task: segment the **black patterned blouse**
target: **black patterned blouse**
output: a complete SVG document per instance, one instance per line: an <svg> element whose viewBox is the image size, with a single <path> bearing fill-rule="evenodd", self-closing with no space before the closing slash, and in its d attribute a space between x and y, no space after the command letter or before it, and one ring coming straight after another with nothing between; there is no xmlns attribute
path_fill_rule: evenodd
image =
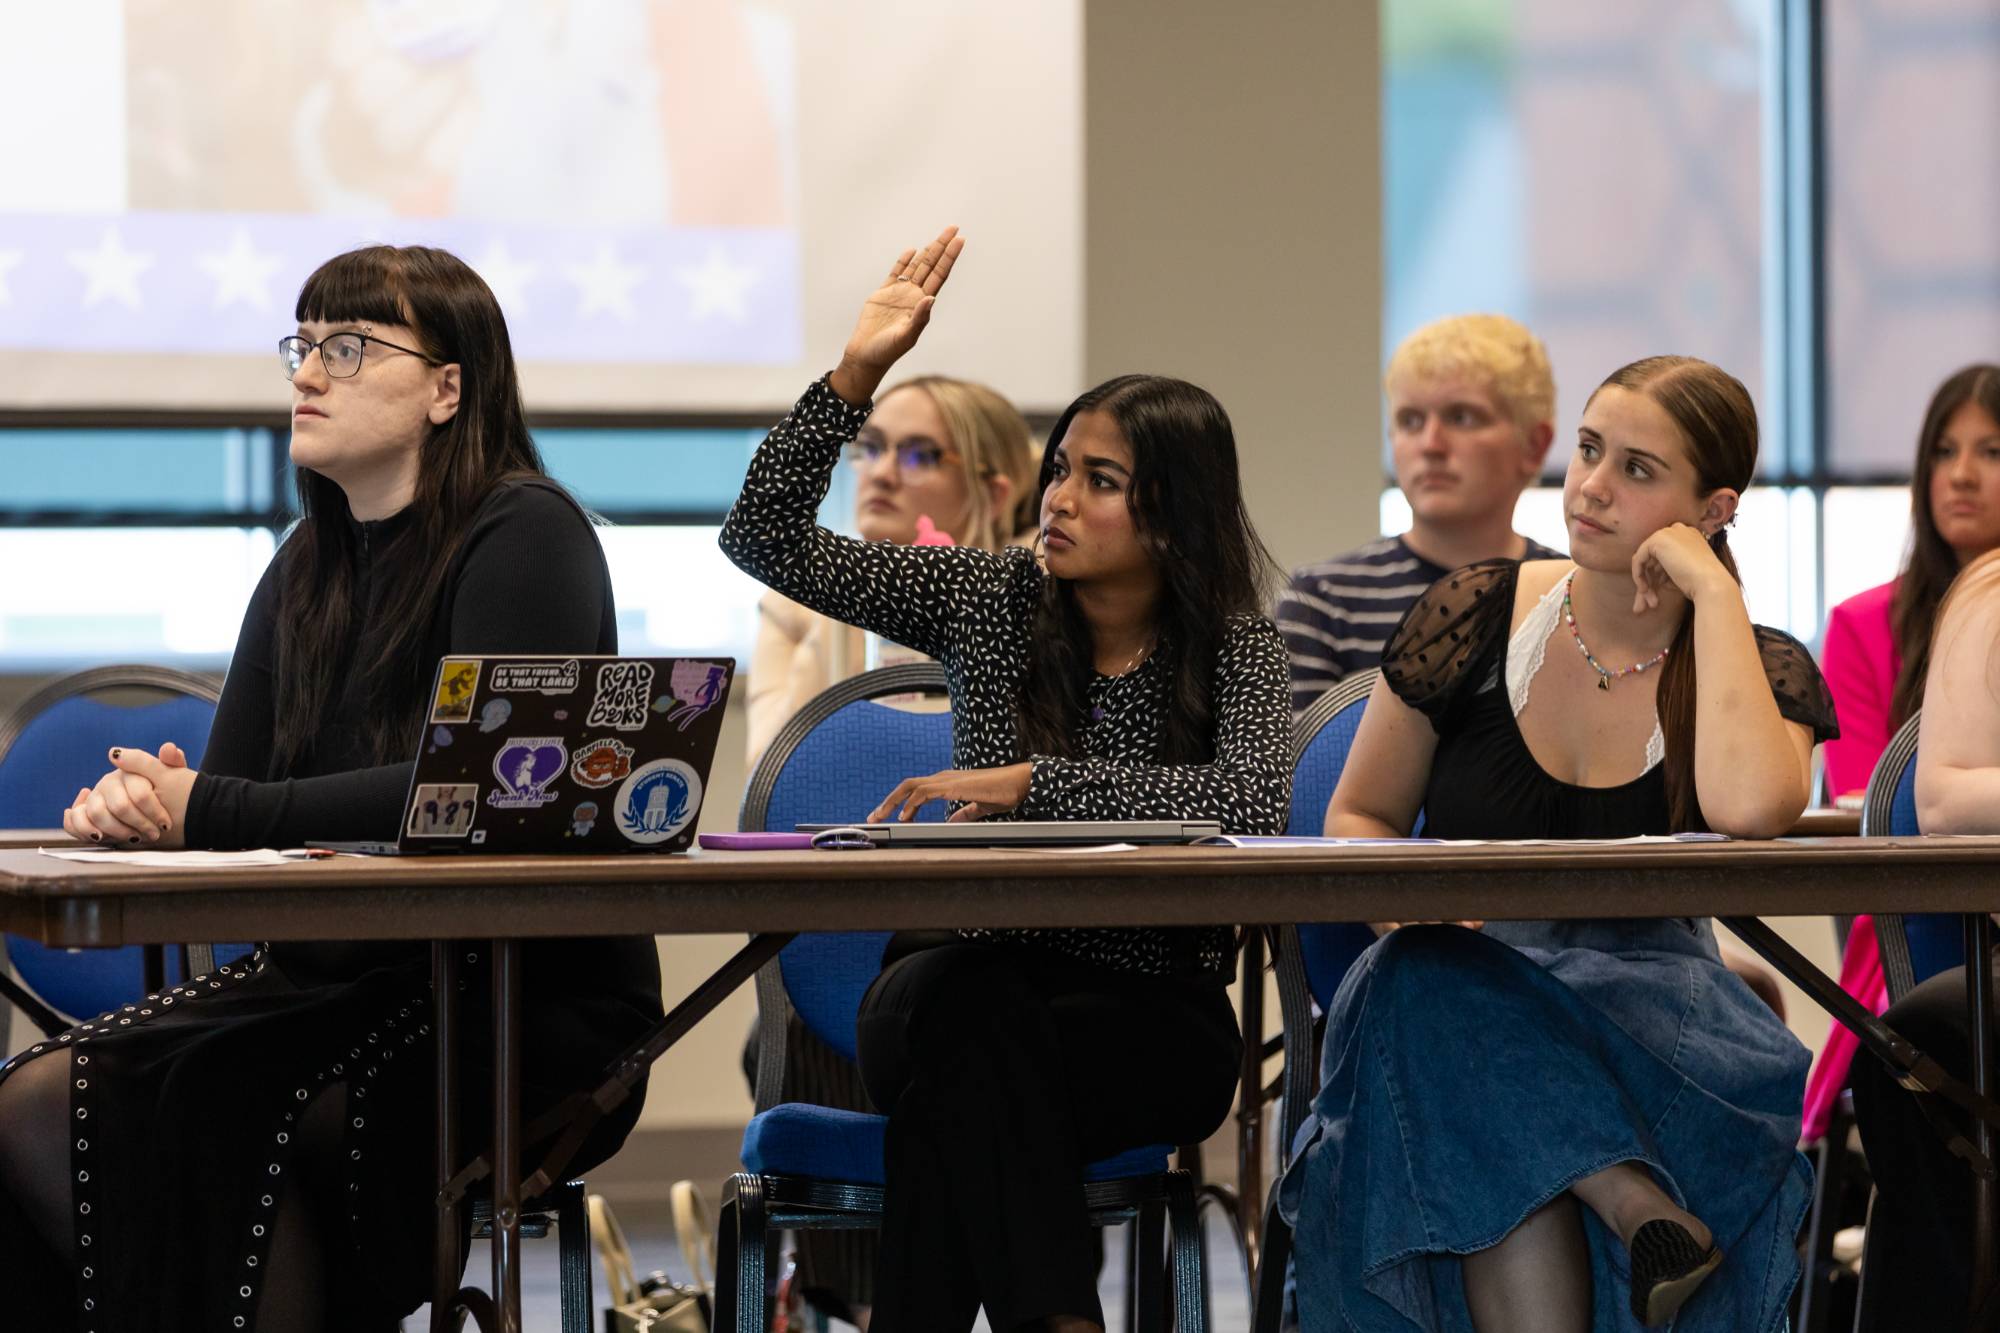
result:
<svg viewBox="0 0 2000 1333"><path fill-rule="evenodd" d="M842 401L822 379L815 382L757 450L740 496L721 531L720 546L738 567L809 608L935 657L944 670L953 707L954 765L985 769L1033 760L1030 790L1012 817L1023 819L1214 819L1234 834L1276 834L1285 829L1290 801L1288 665L1283 642L1269 620L1252 614L1233 617L1214 666L1214 759L1204 764L1164 765L1157 762L1174 661L1171 643L1126 675L1091 679L1089 716L1079 721L1075 759L1020 754L1015 722L1030 630L1045 575L1029 551L868 543L834 534L814 521L844 444L854 438L869 414ZM1044 945L1111 969L1182 975L1227 972L1234 949L1227 927L1046 930L964 930L969 937Z"/></svg>

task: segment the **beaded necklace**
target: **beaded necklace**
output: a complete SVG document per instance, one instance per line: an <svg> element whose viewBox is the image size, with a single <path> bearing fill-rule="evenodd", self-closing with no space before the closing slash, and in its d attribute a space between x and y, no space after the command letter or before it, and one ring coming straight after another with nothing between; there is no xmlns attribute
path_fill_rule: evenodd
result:
<svg viewBox="0 0 2000 1333"><path fill-rule="evenodd" d="M1562 611L1576 645L1588 663L1599 676L1597 687L1600 691L1608 691L1613 680L1629 674L1641 673L1661 663L1668 657L1670 649L1664 647L1650 659L1613 671L1601 664L1590 651L1582 639L1574 618L1570 592L1575 570L1565 577L1563 589Z"/></svg>

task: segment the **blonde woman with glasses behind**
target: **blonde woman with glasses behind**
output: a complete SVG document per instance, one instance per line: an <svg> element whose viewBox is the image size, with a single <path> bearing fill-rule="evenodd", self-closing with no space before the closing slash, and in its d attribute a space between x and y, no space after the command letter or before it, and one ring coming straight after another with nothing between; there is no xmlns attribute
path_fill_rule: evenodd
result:
<svg viewBox="0 0 2000 1333"><path fill-rule="evenodd" d="M1007 399L983 384L941 376L923 376L904 381L881 397L869 424L844 454L856 480L854 527L863 540L909 544L942 540L996 551L1006 545L1028 545L1034 534L1036 446L1025 420ZM816 694L868 666L864 632L827 619L774 592L760 599L758 633L750 667L748 761L753 767L785 722Z"/></svg>

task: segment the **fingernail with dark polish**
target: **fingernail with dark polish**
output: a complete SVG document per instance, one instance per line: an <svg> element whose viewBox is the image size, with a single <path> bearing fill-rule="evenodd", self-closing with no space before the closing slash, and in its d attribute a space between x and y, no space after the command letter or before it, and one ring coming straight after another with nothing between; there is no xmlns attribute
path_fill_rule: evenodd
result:
<svg viewBox="0 0 2000 1333"><path fill-rule="evenodd" d="M121 753L121 749L117 748L113 748L110 752L110 756L114 760L119 757Z"/></svg>
<svg viewBox="0 0 2000 1333"><path fill-rule="evenodd" d="M94 832L90 835L93 842L101 842L103 835L98 832Z"/></svg>
<svg viewBox="0 0 2000 1333"><path fill-rule="evenodd" d="M141 841L141 837L134 835L128 839L129 844L138 845Z"/></svg>

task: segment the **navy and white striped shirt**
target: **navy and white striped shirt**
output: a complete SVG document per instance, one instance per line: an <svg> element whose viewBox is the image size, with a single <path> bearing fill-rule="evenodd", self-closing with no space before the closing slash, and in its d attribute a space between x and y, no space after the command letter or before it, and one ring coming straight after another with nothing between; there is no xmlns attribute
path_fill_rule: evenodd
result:
<svg viewBox="0 0 2000 1333"><path fill-rule="evenodd" d="M1301 712L1344 677L1377 666L1386 642L1405 613L1430 586L1451 571L1418 555L1400 536L1380 538L1351 551L1294 571L1272 614L1285 640L1290 660L1291 697L1294 714ZM1524 560L1563 559L1563 555L1528 539Z"/></svg>

